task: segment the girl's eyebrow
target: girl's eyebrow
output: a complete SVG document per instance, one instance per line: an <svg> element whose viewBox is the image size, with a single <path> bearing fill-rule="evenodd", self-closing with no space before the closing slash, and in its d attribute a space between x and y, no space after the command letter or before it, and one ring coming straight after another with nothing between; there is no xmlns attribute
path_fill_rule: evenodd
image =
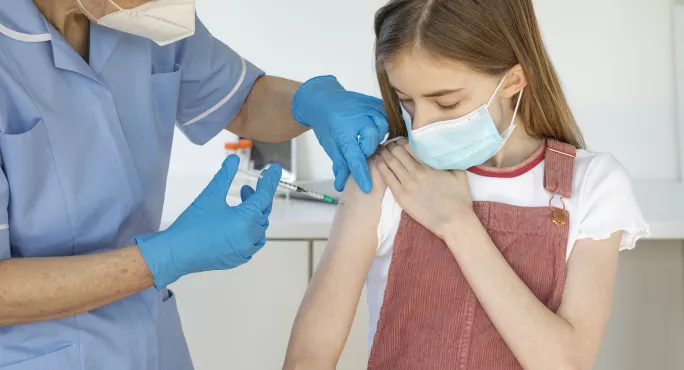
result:
<svg viewBox="0 0 684 370"><path fill-rule="evenodd" d="M463 90L463 88L459 88L457 89L445 89L439 90L426 94L423 95L423 97L430 98L439 97L453 93ZM404 95L407 95L400 90L393 86L390 86L396 91Z"/></svg>

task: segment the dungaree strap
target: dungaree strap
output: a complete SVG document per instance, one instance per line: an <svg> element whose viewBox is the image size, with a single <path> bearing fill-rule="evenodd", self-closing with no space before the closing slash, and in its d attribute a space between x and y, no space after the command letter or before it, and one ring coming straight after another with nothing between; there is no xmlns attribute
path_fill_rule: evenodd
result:
<svg viewBox="0 0 684 370"><path fill-rule="evenodd" d="M560 142L553 139L547 139L546 145L544 177L544 186L547 191L553 194L558 194L566 198L570 198L572 191L572 183L574 167L574 161L576 153L576 148L572 145Z"/></svg>

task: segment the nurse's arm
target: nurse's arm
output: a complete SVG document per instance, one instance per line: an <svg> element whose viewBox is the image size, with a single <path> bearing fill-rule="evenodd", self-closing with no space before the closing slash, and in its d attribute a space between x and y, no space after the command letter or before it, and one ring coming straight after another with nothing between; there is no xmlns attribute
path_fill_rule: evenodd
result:
<svg viewBox="0 0 684 370"><path fill-rule="evenodd" d="M309 129L295 121L292 115L292 104L294 95L301 83L273 76L263 76L258 79L252 88L236 118L225 128L241 137L266 142L283 142L298 136Z"/></svg>
<svg viewBox="0 0 684 370"><path fill-rule="evenodd" d="M46 258L12 258L0 261L0 327L5 326L57 319L89 311L129 296L154 285L152 274L136 246L110 252L81 256Z"/></svg>
<svg viewBox="0 0 684 370"><path fill-rule="evenodd" d="M326 249L299 309L290 338L284 369L291 370L311 369L316 370L335 369L349 334L367 275L378 244L377 229L380 216L380 208L386 186L380 177L372 160L369 165L375 186L370 194L364 194L351 178L345 188Z"/></svg>

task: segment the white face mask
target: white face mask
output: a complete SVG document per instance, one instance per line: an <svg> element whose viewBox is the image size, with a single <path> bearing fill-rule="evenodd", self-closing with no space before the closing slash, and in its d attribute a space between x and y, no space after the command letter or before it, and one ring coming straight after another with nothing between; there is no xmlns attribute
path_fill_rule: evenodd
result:
<svg viewBox="0 0 684 370"><path fill-rule="evenodd" d="M195 0L153 0L131 9L124 9L113 0L106 0L119 10L105 15L100 18L95 17L83 3L83 0L77 0L82 9L93 19L97 19L97 24L110 28L149 39L161 46L167 45L193 35L195 31Z"/></svg>

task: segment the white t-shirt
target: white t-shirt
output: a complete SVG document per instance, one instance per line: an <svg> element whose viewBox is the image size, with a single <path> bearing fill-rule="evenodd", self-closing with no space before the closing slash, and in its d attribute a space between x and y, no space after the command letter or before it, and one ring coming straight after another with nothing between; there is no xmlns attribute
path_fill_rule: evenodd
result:
<svg viewBox="0 0 684 370"><path fill-rule="evenodd" d="M569 216L569 234L566 257L568 259L576 241L582 239L591 239L600 240L608 238L615 232L624 231L620 250L633 249L638 238L650 236L649 230L633 193L630 177L622 165L610 154L590 152L578 149L574 163L574 171L571 199L564 199ZM548 206L550 195L544 189L544 167L545 161L541 160L542 151L538 150L537 154L522 164L511 169L495 169L479 168L478 174L468 171L467 175L473 201L492 201L516 206L531 207ZM388 188L382 201L380 218L377 232L378 236L378 248L367 278L367 299L369 310L369 349L372 345L384 297L395 238L399 227L402 210ZM553 206L560 206L559 202Z"/></svg>

